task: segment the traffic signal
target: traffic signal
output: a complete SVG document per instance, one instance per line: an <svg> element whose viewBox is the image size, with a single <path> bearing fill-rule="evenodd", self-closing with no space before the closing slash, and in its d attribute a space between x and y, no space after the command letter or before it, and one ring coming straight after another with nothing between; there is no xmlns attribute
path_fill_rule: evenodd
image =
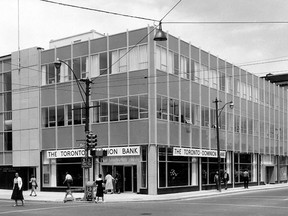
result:
<svg viewBox="0 0 288 216"><path fill-rule="evenodd" d="M88 146L91 147L95 147L97 144L97 135L93 134L94 133L90 133L86 135L86 141Z"/></svg>

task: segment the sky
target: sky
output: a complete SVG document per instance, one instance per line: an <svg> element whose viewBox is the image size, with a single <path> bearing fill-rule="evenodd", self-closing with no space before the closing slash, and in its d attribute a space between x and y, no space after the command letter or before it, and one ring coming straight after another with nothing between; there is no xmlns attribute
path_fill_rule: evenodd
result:
<svg viewBox="0 0 288 216"><path fill-rule="evenodd" d="M162 21L163 30L189 43L242 68L258 76L263 76L269 73L275 74L288 73L288 1L281 0L174 0L52 0L51 1L134 16L156 20L160 20L165 17ZM93 29L100 33L112 35L129 30L155 25L159 23L148 20L132 18L54 4L38 0L0 0L0 57L18 50L18 44L20 49L24 49L37 46L45 49L49 49L49 41L89 31ZM19 3L19 17L18 14L18 1Z"/></svg>

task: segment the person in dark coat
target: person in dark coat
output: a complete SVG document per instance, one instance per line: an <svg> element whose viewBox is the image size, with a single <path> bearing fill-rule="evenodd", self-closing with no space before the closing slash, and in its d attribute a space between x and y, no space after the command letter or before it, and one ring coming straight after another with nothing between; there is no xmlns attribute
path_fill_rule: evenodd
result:
<svg viewBox="0 0 288 216"><path fill-rule="evenodd" d="M95 181L97 189L96 190L96 198L95 202L97 203L99 202L99 198L100 196L102 198L102 202L104 202L104 188L105 190L104 186L103 188L104 182L102 178L102 174L99 174L97 180L96 178L96 183Z"/></svg>
<svg viewBox="0 0 288 216"><path fill-rule="evenodd" d="M217 170L214 176L214 181L216 185L216 189L219 190L219 179L220 177L218 172Z"/></svg>
<svg viewBox="0 0 288 216"><path fill-rule="evenodd" d="M225 169L225 171L223 177L223 179L225 190L227 190L227 184L229 180L229 175Z"/></svg>
<svg viewBox="0 0 288 216"><path fill-rule="evenodd" d="M249 179L249 174L248 170L246 170L243 172L243 176L244 180L243 178L244 182L244 188L248 189Z"/></svg>
<svg viewBox="0 0 288 216"><path fill-rule="evenodd" d="M24 205L24 200L22 188L23 185L22 178L18 176L20 175L17 173L15 173L15 176L13 184L13 190L12 194L11 199L15 200L15 202L14 206L17 206L18 204L18 200L21 200L22 204L23 207Z"/></svg>

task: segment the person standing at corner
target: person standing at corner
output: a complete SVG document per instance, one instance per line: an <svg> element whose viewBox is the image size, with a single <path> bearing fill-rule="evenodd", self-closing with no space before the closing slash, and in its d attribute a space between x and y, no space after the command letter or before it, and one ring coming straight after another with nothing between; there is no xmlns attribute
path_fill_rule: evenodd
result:
<svg viewBox="0 0 288 216"><path fill-rule="evenodd" d="M214 181L216 185L216 190L219 190L219 177L220 179L219 174L217 170L214 176Z"/></svg>
<svg viewBox="0 0 288 216"><path fill-rule="evenodd" d="M225 190L227 190L227 184L229 180L229 173L228 175L227 170L225 170L224 174L223 179Z"/></svg>
<svg viewBox="0 0 288 216"><path fill-rule="evenodd" d="M104 186L104 181L102 179L102 174L99 174L97 179L96 179L95 183L97 187L96 192L96 198L95 202L97 203L99 202L99 198L100 196L102 198L102 202L104 202L104 189L103 184Z"/></svg>
<svg viewBox="0 0 288 216"><path fill-rule="evenodd" d="M121 182L121 176L117 170L116 173L116 174L114 178L115 180L115 193L116 193L120 194L121 190L120 192Z"/></svg>
<svg viewBox="0 0 288 216"><path fill-rule="evenodd" d="M18 200L21 200L22 204L23 207L24 205L24 199L23 195L22 186L23 184L22 179L17 172L16 174L15 172L15 176L13 184L13 190L12 194L11 199L15 200L15 202L14 206L17 206L18 204Z"/></svg>
<svg viewBox="0 0 288 216"><path fill-rule="evenodd" d="M244 182L244 188L247 189L248 189L249 179L249 173L247 169L243 172Z"/></svg>
<svg viewBox="0 0 288 216"><path fill-rule="evenodd" d="M30 195L31 197L34 192L34 196L37 196L36 192L37 184L36 177L35 179L34 175L32 175L30 181L29 182L31 185L31 190Z"/></svg>

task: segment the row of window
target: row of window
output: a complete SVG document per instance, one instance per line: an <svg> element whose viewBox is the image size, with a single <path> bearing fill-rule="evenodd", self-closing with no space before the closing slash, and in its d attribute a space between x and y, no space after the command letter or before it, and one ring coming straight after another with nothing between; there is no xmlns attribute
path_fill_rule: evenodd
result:
<svg viewBox="0 0 288 216"><path fill-rule="evenodd" d="M83 79L87 77L96 77L102 75L110 74L114 74L131 71L144 69L148 69L148 54L147 45L139 45L133 47L110 51L111 52L105 52L90 56L86 56L75 58L67 60L61 60L65 62L61 66L58 70L54 67L54 63L46 64L41 66L42 72L42 85L65 82L72 80L75 78L71 70L72 69L77 79Z"/></svg>
<svg viewBox="0 0 288 216"><path fill-rule="evenodd" d="M216 121L216 114L215 110L207 107L196 104L178 100L164 96L158 95L157 98L157 118L160 119L190 124L197 126L201 126L211 128L215 127ZM233 115L233 113L229 112L222 112L219 119L218 125L220 129L227 130L231 132L254 135L260 135L262 137L280 140L287 139L287 135L282 128L270 123L246 117L246 116ZM181 109L181 115L179 114Z"/></svg>
<svg viewBox="0 0 288 216"><path fill-rule="evenodd" d="M91 102L92 110L92 116L90 116L90 120L92 123L107 122L108 120L113 121L118 121L148 118L148 95L137 95L133 96L125 97L114 98L109 100L103 100L95 101ZM46 107L42 108L42 127L47 128L47 127L64 126L72 125L85 124L86 119L85 112L85 103L75 103L74 105L70 104Z"/></svg>
<svg viewBox="0 0 288 216"><path fill-rule="evenodd" d="M213 69L206 66L184 56L178 54L165 48L158 46L156 48L156 69L157 69L173 74L178 75L183 78L192 80L205 86L226 92L232 94L234 93L237 96L251 101L258 102L264 104L264 102L272 107L279 107L280 99L277 94L274 94L267 89L265 92L263 88L258 88L247 83L240 81L240 79L233 78L233 76L229 76L222 72L217 69ZM225 71L225 68L222 69Z"/></svg>

